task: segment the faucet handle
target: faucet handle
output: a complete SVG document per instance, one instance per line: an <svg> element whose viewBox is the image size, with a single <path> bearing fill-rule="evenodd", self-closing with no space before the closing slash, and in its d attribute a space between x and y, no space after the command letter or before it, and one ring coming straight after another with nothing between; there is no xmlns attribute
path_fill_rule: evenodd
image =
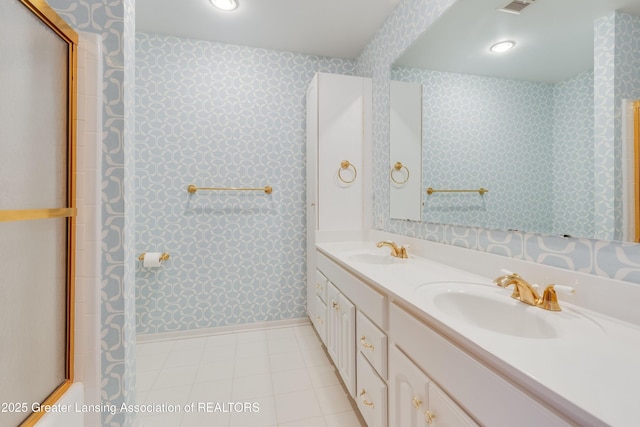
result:
<svg viewBox="0 0 640 427"><path fill-rule="evenodd" d="M549 284L545 289L542 296L536 305L541 308L551 311L561 311L561 308L558 302L556 292L554 288L555 284Z"/></svg>
<svg viewBox="0 0 640 427"><path fill-rule="evenodd" d="M561 293L565 295L573 295L577 292L576 291L573 287L562 285L552 285L556 291Z"/></svg>
<svg viewBox="0 0 640 427"><path fill-rule="evenodd" d="M559 304L557 299L557 295L556 290L566 295L571 295L575 294L575 289L571 287L567 286L551 284L545 288L543 295L540 300L536 305L544 309L552 311L561 311L561 308Z"/></svg>
<svg viewBox="0 0 640 427"><path fill-rule="evenodd" d="M406 244L399 246L398 254L400 258L407 259L408 257L408 255L407 250L410 246Z"/></svg>

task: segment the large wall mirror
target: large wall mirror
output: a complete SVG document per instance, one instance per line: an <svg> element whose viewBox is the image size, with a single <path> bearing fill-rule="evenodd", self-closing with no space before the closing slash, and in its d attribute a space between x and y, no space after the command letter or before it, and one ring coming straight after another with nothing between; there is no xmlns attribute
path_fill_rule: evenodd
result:
<svg viewBox="0 0 640 427"><path fill-rule="evenodd" d="M406 112L406 105L394 113L395 83L391 85L390 170L404 159L396 158L404 146L414 144L406 135L418 135L421 142L419 173L410 172L421 180L420 188L400 198L395 195L400 185L390 183L391 218L420 220L428 222L611 240L634 240L637 211L633 209L638 184L634 179L633 120L633 101L640 99L640 2L636 0L535 0L511 2L507 0L458 0L391 65L391 81L416 84L422 100L418 113ZM510 49L495 53L489 48L502 41L513 43ZM421 121L402 119L416 114L421 115ZM403 174L401 170L392 175L402 183ZM417 210L421 213L413 218L405 213ZM407 123L413 123L413 131L406 131Z"/></svg>

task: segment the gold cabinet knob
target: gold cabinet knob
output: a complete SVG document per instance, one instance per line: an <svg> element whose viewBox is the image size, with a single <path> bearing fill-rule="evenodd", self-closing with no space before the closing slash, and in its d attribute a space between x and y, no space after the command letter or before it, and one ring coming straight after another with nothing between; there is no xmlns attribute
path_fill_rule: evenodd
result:
<svg viewBox="0 0 640 427"><path fill-rule="evenodd" d="M412 402L415 409L419 409L421 407L422 403L422 401L416 397L413 397Z"/></svg>
<svg viewBox="0 0 640 427"><path fill-rule="evenodd" d="M431 424L433 423L435 418L435 414L428 410L424 412L425 418L425 422L426 420L427 424Z"/></svg>

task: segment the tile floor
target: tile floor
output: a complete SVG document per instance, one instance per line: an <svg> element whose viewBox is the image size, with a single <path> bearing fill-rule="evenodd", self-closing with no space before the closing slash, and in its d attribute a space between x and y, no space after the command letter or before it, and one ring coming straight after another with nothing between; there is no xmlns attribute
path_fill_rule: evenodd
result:
<svg viewBox="0 0 640 427"><path fill-rule="evenodd" d="M172 404L180 408L180 412L153 412L139 415L137 426L142 427L228 427L245 426L256 427L267 426L290 427L360 427L365 425L355 412L351 402L311 325L301 325L196 338L137 344L137 404ZM194 412L185 412L185 406L194 407ZM241 402L230 406L229 402ZM242 410L246 404L249 410Z"/></svg>

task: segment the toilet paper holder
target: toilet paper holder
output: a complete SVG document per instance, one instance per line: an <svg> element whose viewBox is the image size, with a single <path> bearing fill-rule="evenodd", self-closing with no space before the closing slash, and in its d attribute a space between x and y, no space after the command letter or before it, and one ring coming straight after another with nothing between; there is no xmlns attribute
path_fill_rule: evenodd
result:
<svg viewBox="0 0 640 427"><path fill-rule="evenodd" d="M167 261L170 257L169 253L163 252L161 256L160 257L160 261L162 262ZM142 262L144 261L144 256L145 258L146 253L142 253L138 258L139 261Z"/></svg>

